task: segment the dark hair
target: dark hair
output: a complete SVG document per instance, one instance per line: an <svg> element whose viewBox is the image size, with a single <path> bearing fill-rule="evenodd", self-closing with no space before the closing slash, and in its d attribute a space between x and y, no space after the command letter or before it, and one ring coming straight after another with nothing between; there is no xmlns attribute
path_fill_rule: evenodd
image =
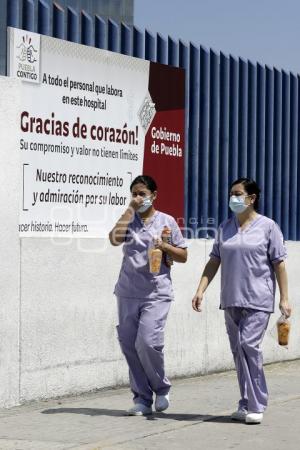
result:
<svg viewBox="0 0 300 450"><path fill-rule="evenodd" d="M130 191L132 191L133 186L140 183L145 185L152 193L157 190L157 186L155 181L152 177L145 175L139 175L141 176L137 176L132 182L130 186Z"/></svg>
<svg viewBox="0 0 300 450"><path fill-rule="evenodd" d="M250 195L255 194L256 198L254 204L254 209L257 210L261 191L257 184L253 179L247 178L239 178L231 184L231 189L234 185L241 184L244 186L246 192Z"/></svg>

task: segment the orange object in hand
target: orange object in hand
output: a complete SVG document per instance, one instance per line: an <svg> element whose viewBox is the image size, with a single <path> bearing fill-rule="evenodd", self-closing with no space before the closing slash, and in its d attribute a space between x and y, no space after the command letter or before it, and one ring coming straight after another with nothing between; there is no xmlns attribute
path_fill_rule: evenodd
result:
<svg viewBox="0 0 300 450"><path fill-rule="evenodd" d="M164 242L166 242L171 245L172 241L171 234L171 229L166 226L164 226L161 237ZM169 268L172 264L173 266L173 260L171 256L166 253L164 253L164 261L165 263Z"/></svg>
<svg viewBox="0 0 300 450"><path fill-rule="evenodd" d="M282 316L278 319L277 323L278 339L278 344L282 346L287 346L289 341L290 325L289 321L283 316Z"/></svg>
<svg viewBox="0 0 300 450"><path fill-rule="evenodd" d="M160 249L156 248L150 248L148 252L149 259L150 273L157 274L160 272L162 257L162 252Z"/></svg>

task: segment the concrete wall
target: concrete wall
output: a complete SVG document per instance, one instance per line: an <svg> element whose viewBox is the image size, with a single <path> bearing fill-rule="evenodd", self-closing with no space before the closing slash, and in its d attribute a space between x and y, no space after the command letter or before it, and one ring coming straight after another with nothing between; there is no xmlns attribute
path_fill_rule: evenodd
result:
<svg viewBox="0 0 300 450"><path fill-rule="evenodd" d="M114 283L117 277L121 259L121 249L108 246L108 242L103 240L74 240L70 243L60 241L52 242L48 239L22 239L20 250L16 243L13 262L10 266L11 290L5 288L6 296L1 316L7 335L4 339L9 345L5 352L7 358L1 361L1 375L5 380L5 393L2 386L1 405L7 406L36 399L76 393L111 386L122 385L128 382L126 365L119 348L115 330L116 318L116 304L112 294ZM188 264L175 266L173 275L176 297L168 321L166 336L166 359L167 371L170 377L200 374L229 369L233 366L223 322L223 313L218 310L219 279L214 280L207 294L203 313L197 314L191 310L191 300L197 285L200 272L204 264L212 242L190 241ZM291 344L289 350L280 348L271 333L267 332L264 342L265 361L269 362L300 357L299 330L300 309L297 303L300 282L295 270L299 265L300 243L290 243L288 247L290 256L288 263L291 298L294 304L294 312ZM271 330L278 313L273 316L269 329ZM12 240L17 241L16 234ZM1 325L1 336L4 332ZM18 275L21 266L19 281Z"/></svg>
<svg viewBox="0 0 300 450"><path fill-rule="evenodd" d="M0 77L0 184L0 307L0 406L11 406L19 403L19 344L20 322L19 318L20 306L20 241L18 235L18 221L21 186L21 170L17 148L16 126L18 119L17 114L20 95L18 82Z"/></svg>
<svg viewBox="0 0 300 450"><path fill-rule="evenodd" d="M32 400L77 393L105 387L128 384L127 368L119 348L115 329L116 321L116 304L112 293L121 262L121 248L112 248L107 241L91 239L79 240L25 238L20 240L18 234L18 214L21 203L21 172L16 131L18 103L18 82L0 78L0 178L1 182L0 199L1 216L0 229L0 407L8 407ZM229 369L233 366L223 322L223 313L218 310L219 298L219 276L214 280L207 294L203 313L199 314L192 311L191 300L212 244L211 241L197 240L190 241L188 264L174 266L173 275L176 298L169 317L166 334L166 358L167 372L170 377L200 374ZM289 259L287 263L290 283L290 296L294 306L291 342L289 350L278 347L271 330L279 313L273 316L264 341L265 361L269 362L300 357L299 301L300 283L299 271L300 259L300 242L288 242Z"/></svg>

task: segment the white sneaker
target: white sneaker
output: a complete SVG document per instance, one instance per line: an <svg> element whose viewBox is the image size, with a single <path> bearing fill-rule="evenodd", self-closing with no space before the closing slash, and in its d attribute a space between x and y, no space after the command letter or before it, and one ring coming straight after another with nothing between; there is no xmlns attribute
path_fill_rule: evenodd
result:
<svg viewBox="0 0 300 450"><path fill-rule="evenodd" d="M127 415L134 416L151 415L152 413L152 407L147 407L146 405L137 403L134 406L127 410Z"/></svg>
<svg viewBox="0 0 300 450"><path fill-rule="evenodd" d="M156 397L155 404L155 408L157 412L161 412L167 409L169 406L170 405L169 394L165 395L157 395Z"/></svg>
<svg viewBox="0 0 300 450"><path fill-rule="evenodd" d="M262 422L263 418L263 413L257 413L249 412L246 417L246 423L249 424L260 424Z"/></svg>
<svg viewBox="0 0 300 450"><path fill-rule="evenodd" d="M232 413L231 415L231 419L237 421L245 421L246 417L248 413L249 412L243 409L238 409L238 410Z"/></svg>

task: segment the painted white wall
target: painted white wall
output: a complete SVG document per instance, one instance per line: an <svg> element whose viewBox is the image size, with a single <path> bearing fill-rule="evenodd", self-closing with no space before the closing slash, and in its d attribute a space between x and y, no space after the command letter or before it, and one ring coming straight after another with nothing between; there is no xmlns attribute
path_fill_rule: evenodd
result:
<svg viewBox="0 0 300 450"><path fill-rule="evenodd" d="M8 407L17 404L19 400L19 315L20 293L20 243L18 235L18 228L19 204L21 188L21 170L17 145L16 126L18 119L18 106L20 95L18 82L0 77L0 181L0 307L0 406Z"/></svg>
<svg viewBox="0 0 300 450"><path fill-rule="evenodd" d="M6 373L2 367L2 376L6 377L6 389L10 390L10 405L37 399L77 393L110 386L122 385L128 382L126 365L118 344L115 329L117 323L115 298L112 293L121 262L121 248L110 247L107 240L78 240L22 239L21 244L20 261L10 270L16 275L12 278L17 282L18 274L16 269L21 268L19 299L17 286L14 293L15 305L20 304L20 314L15 313L7 325L10 338L10 351L15 354L13 370ZM198 314L191 309L191 299L197 286L199 275L204 266L212 242L199 240L190 241L188 264L174 266L173 275L176 299L172 306L166 330L166 367L170 377L200 374L230 369L233 365L223 321L223 314L219 309L219 275L212 283L207 293L203 312ZM291 298L294 304L294 311L291 344L288 350L280 348L271 333L267 332L264 342L265 361L269 362L300 357L298 322L300 318L300 310L297 301L300 284L295 268L299 265L300 243L288 242L289 257L288 264ZM280 315L276 312L268 329L272 329L275 319ZM17 335L19 327L21 331L19 350ZM3 314L10 315L12 308L8 308ZM20 398L16 390L20 382ZM6 407L6 403L1 397L1 404ZM7 292L7 305L11 297Z"/></svg>
<svg viewBox="0 0 300 450"><path fill-rule="evenodd" d="M0 229L0 407L9 407L27 401L83 392L99 388L128 384L127 366L120 351L115 329L117 322L115 298L112 294L121 263L121 248L111 247L106 239L79 239L19 238L17 225L19 209L22 202L21 173L16 129L18 121L18 83L12 80L0 78L0 178L1 182L0 199L1 216ZM190 240L188 264L174 264L173 276L176 299L172 306L166 330L166 360L167 372L170 377L193 375L230 369L233 365L223 321L223 314L219 309L219 276L214 280L207 293L203 313L195 313L191 307L191 302L213 241ZM300 308L299 304L300 278L297 272L300 264L300 242L287 242L289 258L287 263L290 287L290 296L294 306L291 342L288 350L279 347L271 332L267 331L264 343L265 362L271 362L300 357ZM269 326L271 330L279 313L275 313Z"/></svg>

